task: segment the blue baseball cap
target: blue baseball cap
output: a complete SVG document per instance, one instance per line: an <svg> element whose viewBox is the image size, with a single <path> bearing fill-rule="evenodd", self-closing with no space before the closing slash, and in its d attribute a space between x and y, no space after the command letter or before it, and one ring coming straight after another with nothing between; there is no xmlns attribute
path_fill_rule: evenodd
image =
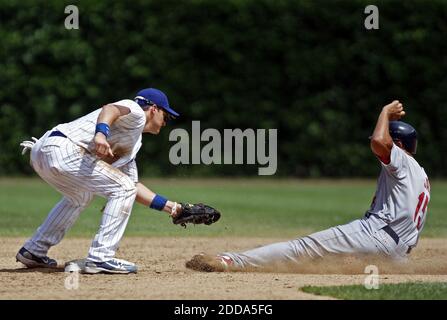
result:
<svg viewBox="0 0 447 320"><path fill-rule="evenodd" d="M170 107L166 94L159 90L154 88L147 88L139 91L136 95L134 99L140 106L144 106L154 104L163 109L167 112L172 116L177 117L180 115Z"/></svg>

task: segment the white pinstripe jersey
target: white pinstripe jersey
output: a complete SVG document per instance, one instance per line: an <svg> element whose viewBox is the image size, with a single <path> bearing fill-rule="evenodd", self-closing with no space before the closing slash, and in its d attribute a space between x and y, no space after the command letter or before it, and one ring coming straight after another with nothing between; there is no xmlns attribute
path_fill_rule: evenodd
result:
<svg viewBox="0 0 447 320"><path fill-rule="evenodd" d="M409 155L402 149L393 143L389 164L382 163L382 170L378 180L377 190L371 208L368 210L367 215L371 214L375 215L391 226L392 228L407 245L411 246L415 246L417 242L426 220L427 208L430 198L430 186L428 178L424 170L413 157Z"/></svg>
<svg viewBox="0 0 447 320"><path fill-rule="evenodd" d="M132 162L135 158L142 144L142 134L146 121L146 115L140 106L135 102L128 99L123 99L112 104L130 108L130 113L117 119L110 128L110 135L107 140L110 145L115 157L106 162L110 163L115 167L122 167L128 164L136 165ZM91 153L94 153L95 147L93 142L98 117L102 109L98 109L86 115L71 122L58 125L52 130L58 130L64 134L72 141L76 144L86 149Z"/></svg>

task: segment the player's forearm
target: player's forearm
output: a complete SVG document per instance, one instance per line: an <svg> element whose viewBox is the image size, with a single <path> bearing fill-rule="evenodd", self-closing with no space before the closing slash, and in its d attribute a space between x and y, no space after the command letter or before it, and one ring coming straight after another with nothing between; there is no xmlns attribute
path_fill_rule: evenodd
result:
<svg viewBox="0 0 447 320"><path fill-rule="evenodd" d="M137 192L136 201L141 204L145 206L149 206L151 203L156 194L142 184L141 183L137 183Z"/></svg>
<svg viewBox="0 0 447 320"><path fill-rule="evenodd" d="M141 183L137 183L137 192L136 201L141 204L145 206L150 206L152 203L156 195L157 194L153 192ZM163 209L163 211L168 212L166 213L171 214L173 208L176 204L177 203L168 200L165 205Z"/></svg>
<svg viewBox="0 0 447 320"><path fill-rule="evenodd" d="M374 153L380 157L386 157L390 154L393 142L391 137L389 133L389 115L387 110L384 107L379 116L375 129L371 138L371 148Z"/></svg>

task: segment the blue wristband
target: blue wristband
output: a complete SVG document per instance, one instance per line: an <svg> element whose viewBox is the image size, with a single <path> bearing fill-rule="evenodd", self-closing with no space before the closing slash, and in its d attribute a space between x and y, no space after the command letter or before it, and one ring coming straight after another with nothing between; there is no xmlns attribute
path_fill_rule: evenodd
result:
<svg viewBox="0 0 447 320"><path fill-rule="evenodd" d="M98 123L96 126L95 134L99 132L103 133L106 137L107 138L109 137L110 133L110 128L108 124L104 123Z"/></svg>
<svg viewBox="0 0 447 320"><path fill-rule="evenodd" d="M155 209L157 210L162 211L166 204L168 200L162 196L157 194L153 199L150 205L150 208Z"/></svg>

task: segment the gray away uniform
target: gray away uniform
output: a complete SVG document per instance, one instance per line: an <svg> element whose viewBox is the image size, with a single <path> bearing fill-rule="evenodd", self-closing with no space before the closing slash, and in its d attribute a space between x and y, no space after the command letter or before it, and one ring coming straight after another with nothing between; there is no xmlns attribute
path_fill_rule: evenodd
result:
<svg viewBox="0 0 447 320"><path fill-rule="evenodd" d="M393 143L389 165L381 162L382 168L373 202L363 218L300 238L285 242L276 243L239 253L226 252L221 254L232 259L235 267L265 267L275 263L298 262L304 258L316 258L331 254L380 254L397 260L406 259L407 254L416 246L420 233L424 226L430 194L430 187L427 175L424 170L413 157Z"/></svg>

